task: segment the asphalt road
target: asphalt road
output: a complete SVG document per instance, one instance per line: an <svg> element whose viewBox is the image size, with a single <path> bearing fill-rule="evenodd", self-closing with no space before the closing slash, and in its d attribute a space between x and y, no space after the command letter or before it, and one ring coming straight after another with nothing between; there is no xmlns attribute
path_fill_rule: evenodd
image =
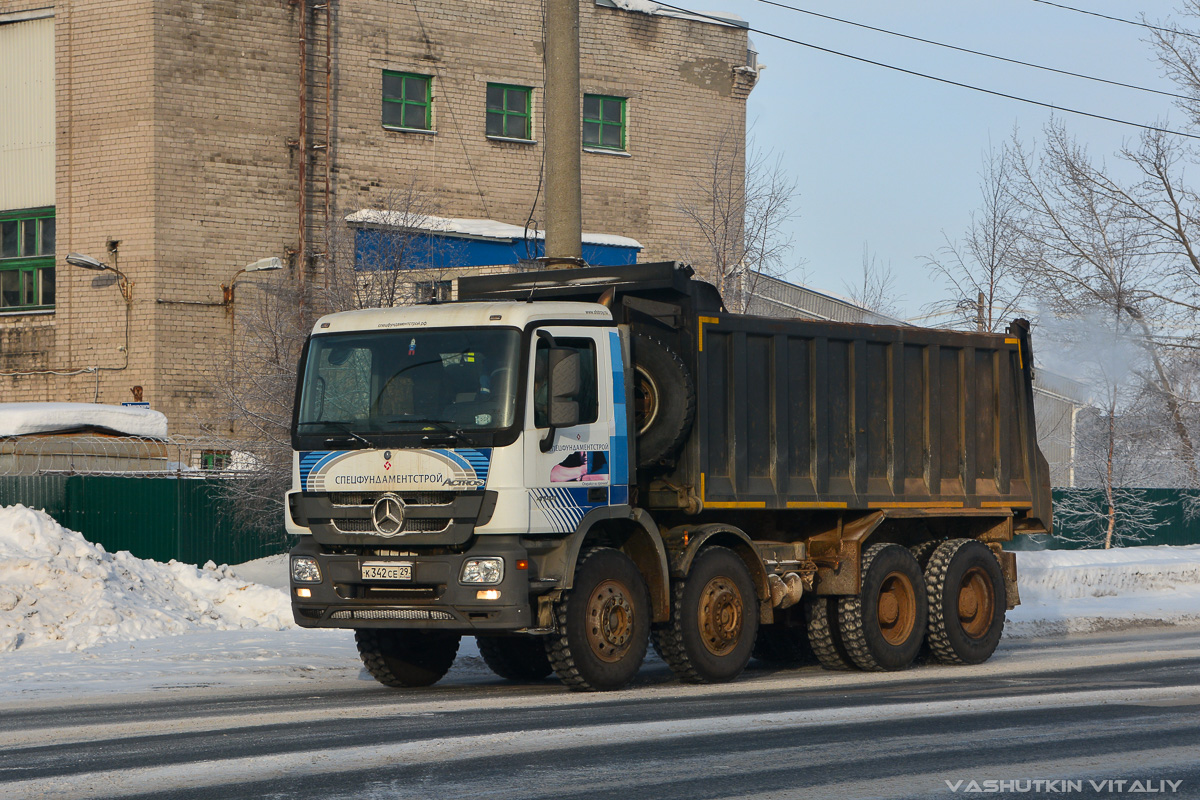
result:
<svg viewBox="0 0 1200 800"><path fill-rule="evenodd" d="M312 691L265 696L197 689L164 701L162 695L83 700L54 707L0 705L0 798L152 797L157 798L619 798L625 800L732 798L945 798L980 793L1025 797L1200 797L1200 631L1155 630L1066 639L1005 642L990 662L978 667L923 666L891 674L829 673L814 667L779 671L756 664L734 685L693 687L677 684L661 663L647 664L635 686L618 693L582 694L565 691L553 678L533 686L478 679L404 692L350 682L319 684Z"/></svg>

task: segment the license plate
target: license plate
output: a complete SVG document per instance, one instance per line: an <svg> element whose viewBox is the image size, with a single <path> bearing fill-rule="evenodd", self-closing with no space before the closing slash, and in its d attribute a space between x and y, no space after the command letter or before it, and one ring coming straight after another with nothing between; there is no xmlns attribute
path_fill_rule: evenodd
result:
<svg viewBox="0 0 1200 800"><path fill-rule="evenodd" d="M412 580L412 563L390 562L381 563L365 562L360 565L361 573L361 579L365 581L376 580Z"/></svg>

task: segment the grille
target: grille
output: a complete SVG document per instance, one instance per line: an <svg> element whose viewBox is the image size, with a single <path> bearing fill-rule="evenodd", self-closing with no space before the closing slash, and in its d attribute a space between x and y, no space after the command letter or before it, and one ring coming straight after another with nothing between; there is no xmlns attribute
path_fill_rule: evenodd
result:
<svg viewBox="0 0 1200 800"><path fill-rule="evenodd" d="M447 518L420 518L410 519L406 518L402 528L398 533L436 533L445 531L453 520ZM376 530L372 519L366 518L336 518L330 521L338 531L344 533L364 533L375 534Z"/></svg>
<svg viewBox="0 0 1200 800"><path fill-rule="evenodd" d="M454 620L454 615L443 611L420 609L365 609L361 610L346 610L334 612L330 619L395 619L418 620Z"/></svg>
<svg viewBox="0 0 1200 800"><path fill-rule="evenodd" d="M454 492L430 491L421 492L394 492L407 505L422 505L431 506L452 504L456 496ZM331 503L335 506L372 506L381 496L377 493L362 493L348 492L346 493L333 493L329 495Z"/></svg>

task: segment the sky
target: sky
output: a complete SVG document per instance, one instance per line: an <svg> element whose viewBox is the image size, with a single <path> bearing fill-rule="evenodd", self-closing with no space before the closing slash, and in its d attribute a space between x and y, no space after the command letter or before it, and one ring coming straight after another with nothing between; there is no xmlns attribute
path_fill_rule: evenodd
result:
<svg viewBox="0 0 1200 800"><path fill-rule="evenodd" d="M1041 128L1055 115L1096 156L1107 157L1140 134L1138 128L1068 114L895 72L750 32L763 72L748 101L747 120L754 145L782 158L783 168L798 181L798 217L787 227L794 243L788 279L845 296L848 284L861 279L864 245L881 265L890 265L896 277L895 304L903 317L917 317L926 303L947 294L923 264L945 244L943 234L960 239L980 201L980 175L988 146L1000 147L1016 130L1028 144L1042 139ZM973 50L1152 89L1172 91L1145 40L1150 31L1028 0L925 0L921 3L815 0L779 0L805 10ZM1038 101L1145 124L1184 121L1169 97L1068 77L957 52L773 7L759 0L671 1L697 11L716 10L738 14L753 28L895 66ZM1064 5L1136 21L1143 12L1152 23L1178 18L1177 3L1166 0L1062 0Z"/></svg>

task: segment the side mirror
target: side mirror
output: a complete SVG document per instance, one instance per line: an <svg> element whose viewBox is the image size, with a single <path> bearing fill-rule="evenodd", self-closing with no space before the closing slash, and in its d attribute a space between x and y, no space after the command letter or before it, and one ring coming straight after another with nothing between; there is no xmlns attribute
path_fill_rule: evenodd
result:
<svg viewBox="0 0 1200 800"><path fill-rule="evenodd" d="M551 346L548 352L548 375L547 386L549 430L540 443L542 452L548 452L552 447L556 429L562 427L571 427L578 424L580 416L578 398L581 387L581 365L580 354L575 349Z"/></svg>

